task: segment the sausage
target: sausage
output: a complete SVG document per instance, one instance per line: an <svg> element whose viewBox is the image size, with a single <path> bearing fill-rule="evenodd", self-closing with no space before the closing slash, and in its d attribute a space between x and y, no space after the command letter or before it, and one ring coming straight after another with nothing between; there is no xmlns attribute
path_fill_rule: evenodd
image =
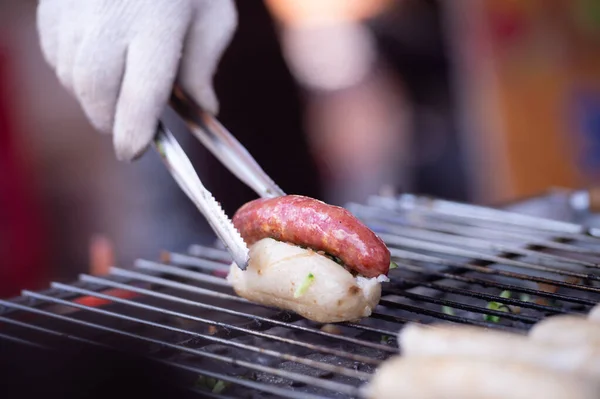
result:
<svg viewBox="0 0 600 399"><path fill-rule="evenodd" d="M369 399L394 399L398 398L423 399L529 399L533 398L556 399L598 399L600 392L596 382L571 374L561 373L541 367L510 361L501 361L490 359L461 356L438 356L409 358L394 356L381 364L371 381L363 388L364 396Z"/></svg>
<svg viewBox="0 0 600 399"><path fill-rule="evenodd" d="M249 246L264 238L270 238L326 252L342 260L345 266L361 275L370 278L388 274L391 259L390 252L381 239L347 210L341 207L333 206L312 198L296 195L289 195L280 197L267 199L258 199L247 203L240 208L233 217L233 223Z"/></svg>
<svg viewBox="0 0 600 399"><path fill-rule="evenodd" d="M594 346L600 347L600 323L596 323L581 317L566 315L554 316L538 322L529 332L529 337L533 340L559 345L567 345L588 344Z"/></svg>
<svg viewBox="0 0 600 399"><path fill-rule="evenodd" d="M294 245L266 238L250 246L250 260L246 270L242 271L233 262L227 279L238 295L252 302L264 305L293 311L310 320L321 323L332 323L346 321L356 321L369 316L378 303L381 296L381 276L377 278L356 277L329 258L309 249L304 249Z"/></svg>
<svg viewBox="0 0 600 399"><path fill-rule="evenodd" d="M441 355L458 356L468 356L508 361L513 360L538 366L551 368L563 372L575 372L596 377L600 377L600 348L589 344L579 344L566 347L530 340L527 336L505 332L492 331L477 327L448 325L429 327L412 324L403 328L399 333L398 340L402 352L405 356L414 357Z"/></svg>

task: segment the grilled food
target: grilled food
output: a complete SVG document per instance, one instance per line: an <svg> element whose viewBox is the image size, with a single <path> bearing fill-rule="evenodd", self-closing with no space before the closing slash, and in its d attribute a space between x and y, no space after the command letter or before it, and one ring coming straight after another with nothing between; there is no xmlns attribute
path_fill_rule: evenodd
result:
<svg viewBox="0 0 600 399"><path fill-rule="evenodd" d="M547 318L537 323L529 332L529 337L533 340L550 344L561 345L576 345L585 344L600 347L600 323L594 322L582 317L567 315L560 315Z"/></svg>
<svg viewBox="0 0 600 399"><path fill-rule="evenodd" d="M250 261L245 271L240 271L234 263L227 278L238 295L256 303L293 311L311 320L324 323L358 320L371 314L381 295L381 282L386 280L390 265L390 253L383 241L349 212L341 207L332 206L311 198L293 195L269 199L260 199L244 204L233 217L234 224L250 248Z"/></svg>
<svg viewBox="0 0 600 399"><path fill-rule="evenodd" d="M416 357L394 357L389 359L379 367L370 383L365 388L365 397L371 399L413 398L418 399L528 399L533 398L556 399L594 399L599 397L598 385L590 380L568 373L562 373L534 365L482 357L472 357L456 355Z"/></svg>
<svg viewBox="0 0 600 399"><path fill-rule="evenodd" d="M600 322L600 304L598 304L593 308L592 308L588 315L588 319L591 321L598 322Z"/></svg>
<svg viewBox="0 0 600 399"><path fill-rule="evenodd" d="M246 271L240 270L235 263L231 265L228 280L238 295L256 303L293 311L308 319L318 322L327 323L356 320L369 316L379 301L381 294L381 282L386 276L375 278L355 277L347 270L329 258L310 249L306 249L269 238L263 238L250 247L250 260Z"/></svg>
<svg viewBox="0 0 600 399"><path fill-rule="evenodd" d="M411 324L405 327L399 334L398 341L404 355L408 357L449 356L458 356L494 359L501 361L517 361L537 367L543 367L562 372L571 372L596 378L600 377L600 347L584 343L580 343L567 346L558 346L551 343L534 341L525 336L505 332L491 331L482 328L474 327L446 325L428 327Z"/></svg>
<svg viewBox="0 0 600 399"><path fill-rule="evenodd" d="M270 238L324 252L335 258L348 269L362 276L370 278L388 274L391 259L389 250L380 238L344 208L333 206L311 198L295 195L288 195L275 198L254 200L241 207L233 217L233 223L249 246L264 238Z"/></svg>

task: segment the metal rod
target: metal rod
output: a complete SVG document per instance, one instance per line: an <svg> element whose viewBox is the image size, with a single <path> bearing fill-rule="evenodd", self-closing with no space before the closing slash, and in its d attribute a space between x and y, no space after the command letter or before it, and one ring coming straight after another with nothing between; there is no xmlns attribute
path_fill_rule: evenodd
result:
<svg viewBox="0 0 600 399"><path fill-rule="evenodd" d="M382 229L386 231L391 228L402 226L410 226L429 231L443 232L456 235L507 241L523 244L526 246L535 246L594 256L600 256L600 249L585 248L570 244L554 241L560 237L544 239L539 238L539 232L507 230L501 230L483 226L471 226L463 224L459 224L438 220L430 221L425 218L421 218L415 220L408 217L400 218L396 218L395 223L391 223L390 213L380 208L355 203L351 203L349 206L358 217L376 230ZM593 242L598 244L598 239L592 238Z"/></svg>
<svg viewBox="0 0 600 399"><path fill-rule="evenodd" d="M188 250L189 254L196 257L202 258L202 257L218 261L225 263L230 263L232 260L228 253L226 251L216 248L203 246L195 244L189 247Z"/></svg>
<svg viewBox="0 0 600 399"><path fill-rule="evenodd" d="M74 287L60 283L52 283L53 287L58 289L109 300L116 303L120 303L125 305L193 321L205 324L217 326L228 329L242 332L287 343L294 343L293 340L286 340L282 338L225 323L190 315L132 301L126 300L116 297L102 294L92 291ZM349 369L315 361L296 356L283 353L277 351L264 349L254 346L240 343L230 340L219 338L214 336L185 330L180 330L187 334L210 341L265 355L298 363L311 367L332 372L350 377L366 380L369 376L368 374ZM163 325L161 328L169 329L174 328Z"/></svg>
<svg viewBox="0 0 600 399"><path fill-rule="evenodd" d="M255 363L240 360L230 357L194 349L131 333L127 333L121 330L106 327L95 324L94 327L121 334L156 344L210 359L243 367L257 371L275 375L284 378L312 385L321 388L350 395L355 395L358 393L356 388L352 386L331 381L324 380L289 371L281 370L266 366L259 365ZM57 303L68 306L72 306L86 311L145 325L191 335L200 335L179 328L168 326L134 317L128 316L105 310L91 307L72 302L62 300L28 291L23 291L23 295L43 300L52 303ZM91 326L94 323L86 323Z"/></svg>
<svg viewBox="0 0 600 399"><path fill-rule="evenodd" d="M393 336L397 334L397 331L386 330L369 326L366 326L361 324L346 322L342 323L339 323L340 325L353 328L384 335Z"/></svg>
<svg viewBox="0 0 600 399"><path fill-rule="evenodd" d="M227 329L245 332L249 334L285 343L302 347L316 351L350 359L352 360L376 365L380 363L377 359L370 358L365 356L357 355L335 349L277 336L221 322L211 320L207 320L202 323L220 326ZM145 295L187 305L196 307L225 313L222 308L164 294L148 290L135 288L125 284L118 283L87 275L83 275L79 277L84 281L97 281L111 287L126 289ZM201 319L186 315L185 318L192 320L198 321ZM243 314L248 318L257 320L253 315ZM131 306L136 306L139 304L135 303ZM185 316L176 316L183 318ZM110 300L113 300L111 296Z"/></svg>
<svg viewBox="0 0 600 399"><path fill-rule="evenodd" d="M546 259L565 263L594 268L600 267L597 263L581 260L553 254L545 253L513 245L508 245L496 242L489 241L471 237L451 235L445 233L435 232L408 227L395 227L388 229L389 233L379 235L387 237L400 236L414 239L418 239L464 247L484 250L502 252L533 257L541 260ZM563 270L555 269L533 265L548 272L557 273L565 272ZM599 280L600 276L592 276ZM551 263L548 265L557 265Z"/></svg>
<svg viewBox="0 0 600 399"><path fill-rule="evenodd" d="M449 213L439 213L433 212L426 208L410 208L408 209L393 207L389 204L383 205L376 202L369 202L368 206L384 211L388 212L387 218L388 220L401 218L421 221L425 219L434 219L436 222L440 220L463 226L476 226L504 232L509 232L526 233L553 239L560 238L573 240L600 245L599 237L577 233L570 233L566 231L542 230L538 229L535 225L518 225L506 223L502 220L496 220L492 221L469 216ZM350 204L349 207L354 207L354 204Z"/></svg>
<svg viewBox="0 0 600 399"><path fill-rule="evenodd" d="M426 303L431 303L472 312L497 316L508 319L533 324L540 320L540 318L533 317L515 314L508 312L504 312L466 304L454 301L429 297L422 295L408 292L404 290L391 289L387 289L385 294L391 294L418 301L422 301ZM502 302L502 298L496 298L497 301ZM387 305L392 301L386 301Z"/></svg>
<svg viewBox="0 0 600 399"><path fill-rule="evenodd" d="M529 308L545 312L560 313L571 313L564 309L557 309L557 308L524 301L511 298L501 298L498 296L475 291L463 288L457 288L443 285L436 283L425 282L406 278L402 278L402 281L411 284L429 288L448 293L470 297L490 301L500 301L503 303L524 308ZM422 272L421 268L400 262L396 262L398 268L407 270L418 273ZM449 274L439 273L440 277L450 278ZM477 281L471 283L477 284ZM388 289L384 291L387 293Z"/></svg>
<svg viewBox="0 0 600 399"><path fill-rule="evenodd" d="M587 273L580 273L563 270L554 269L526 262L509 259L494 255L489 255L476 251L458 248L455 246L426 242L409 238L380 234L380 237L388 244L398 246L450 255L476 259L521 268L566 276L592 280L600 280L600 276ZM548 284L563 285L570 288L600 293L600 288L591 287L563 282L557 280L545 279Z"/></svg>
<svg viewBox="0 0 600 399"><path fill-rule="evenodd" d="M164 274L168 274L176 276L188 278L188 279L226 287L230 287L230 284L225 280L221 278L190 270L182 269L184 268L164 264L164 263L155 262L139 259L135 261L134 267L137 269L156 272Z"/></svg>
<svg viewBox="0 0 600 399"><path fill-rule="evenodd" d="M438 199L433 199L421 196L409 195L403 195L397 199L393 199L377 196L373 196L368 199L368 203L375 204L388 208L390 207L408 210L417 209L424 209L430 212L438 213L448 215L482 219L487 221L498 222L543 230L580 234L585 234L587 230L583 226L572 223L537 217L509 211L468 204L464 204L456 202Z"/></svg>
<svg viewBox="0 0 600 399"><path fill-rule="evenodd" d="M569 288L597 293L600 293L600 289L566 282L557 280L510 272L483 267L468 263L460 263L417 253L391 248L390 251L394 257L406 260L411 260L447 266L455 268L461 268L485 274L502 276L521 280L530 281ZM504 263L503 258L498 258L496 263ZM417 240L414 246L420 246ZM496 257L487 257L489 260Z"/></svg>
<svg viewBox="0 0 600 399"><path fill-rule="evenodd" d="M476 325L482 327L511 331L515 329L499 324L486 322L455 315L450 315L440 312L420 307L418 307L406 304L401 304L384 299L380 299L380 305L400 308L411 313L433 317L438 319L456 323ZM394 319L394 316L377 314L373 318L380 318L386 320ZM382 316L387 316L387 318L383 318Z"/></svg>
<svg viewBox="0 0 600 399"><path fill-rule="evenodd" d="M0 317L0 322L15 325L24 328L44 333L65 339L69 339L83 343L93 345L101 345L107 347L106 345L100 344L90 340L73 336L69 334L57 332L43 327L38 326L23 322L17 320L4 317Z"/></svg>
<svg viewBox="0 0 600 399"><path fill-rule="evenodd" d="M225 265L222 263L188 255L170 252L168 254L169 259L169 263L180 265L192 266L203 270L212 271L218 271L228 273L229 271L229 265Z"/></svg>
<svg viewBox="0 0 600 399"><path fill-rule="evenodd" d="M386 352L397 353L397 351L386 346L377 344L370 342L349 337L332 334L319 330L301 326L251 314L244 313L226 308L203 304L198 303L198 306L206 307L210 306L214 309L226 313L267 323L300 331L307 332L322 336L339 340L358 345L369 347L373 349L381 350ZM196 287L174 282L168 280L144 275L140 273L118 270L120 276L128 276L132 278L178 289L189 292L196 292ZM238 298L234 296L228 296L215 292L215 296L221 298L230 299L226 297ZM206 290L212 293L213 291Z"/></svg>
<svg viewBox="0 0 600 399"><path fill-rule="evenodd" d="M23 345L27 346L34 347L41 350L49 350L49 348L43 345L29 341L19 338L1 333L0 334L0 340L4 340Z"/></svg>
<svg viewBox="0 0 600 399"><path fill-rule="evenodd" d="M155 344L164 347L168 347L186 352L191 352L187 348L172 344L167 342L145 337L135 334L82 320L76 319L35 308L11 302L0 300L0 304L4 306L14 308L26 312L32 313L82 326L115 334ZM257 382L234 377L202 369L197 367L193 367L159 359L150 358L161 363L210 377L261 391L275 394L284 397L296 399L323 399L317 396L292 391ZM97 343L99 346L104 344Z"/></svg>
<svg viewBox="0 0 600 399"><path fill-rule="evenodd" d="M172 362L156 359L157 362L194 373L201 374L201 375L248 388L276 395L281 397L293 399L323 399L322 397L314 395L277 387L269 384L261 383L245 379L230 376L226 374L217 373L204 369L184 365ZM204 395L206 392L202 392Z"/></svg>
<svg viewBox="0 0 600 399"><path fill-rule="evenodd" d="M417 266L413 271L421 274L438 276L442 278L455 280L470 284L479 285L486 287L491 287L503 290L509 290L515 292L519 292L535 296L538 296L561 301L574 303L582 305L593 306L597 304L597 302L589 299L554 293L538 290L512 284L506 284L480 278L468 277L456 274L438 271L423 270ZM562 308L557 308L557 312Z"/></svg>

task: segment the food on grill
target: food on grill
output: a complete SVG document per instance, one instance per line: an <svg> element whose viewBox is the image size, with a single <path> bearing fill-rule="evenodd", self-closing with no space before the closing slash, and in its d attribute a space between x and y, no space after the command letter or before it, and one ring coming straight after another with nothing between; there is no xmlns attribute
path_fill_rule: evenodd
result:
<svg viewBox="0 0 600 399"><path fill-rule="evenodd" d="M398 339L403 355L410 357L437 356L464 356L508 361L512 360L564 372L576 372L596 378L600 377L600 346L582 343L566 346L562 346L531 340L527 336L505 332L487 330L480 327L444 325L430 327L411 324L405 327L400 331Z"/></svg>
<svg viewBox="0 0 600 399"><path fill-rule="evenodd" d="M333 206L312 198L296 195L288 195L280 197L267 199L258 199L247 203L240 208L233 217L233 223L249 246L264 238L270 238L324 252L351 271L365 277L372 278L388 274L391 259L389 250L381 239L347 210L341 207Z"/></svg>
<svg viewBox="0 0 600 399"><path fill-rule="evenodd" d="M600 391L596 383L569 373L561 373L541 367L506 360L502 361L480 357L459 356L403 357L397 356L389 359L380 366L370 383L364 389L366 398L374 399L416 398L423 399L519 399L523 398L566 399L590 399L599 397Z"/></svg>
<svg viewBox="0 0 600 399"><path fill-rule="evenodd" d="M249 202L240 208L233 217L233 222L250 248L250 261L246 270L242 271L232 263L228 279L238 295L256 303L293 311L308 319L323 323L353 321L370 316L381 296L381 282L386 281L391 262L390 253L381 239L344 208L329 205L311 198L295 195L289 195L270 199L260 199Z"/></svg>
<svg viewBox="0 0 600 399"><path fill-rule="evenodd" d="M353 275L331 259L312 250L303 248L269 238L263 238L250 246L250 260L246 271L240 270L234 262L231 267L227 278L238 295L253 302L293 311L306 318L317 322L328 323L357 320L369 316L379 301L381 294L381 281L387 277L369 278Z"/></svg>
<svg viewBox="0 0 600 399"><path fill-rule="evenodd" d="M596 323L585 318L568 315L560 315L547 318L537 323L529 332L529 337L533 340L559 345L567 345L588 344L600 347L600 323Z"/></svg>
<svg viewBox="0 0 600 399"><path fill-rule="evenodd" d="M594 321L600 322L600 304L598 304L589 312L588 317L589 320Z"/></svg>

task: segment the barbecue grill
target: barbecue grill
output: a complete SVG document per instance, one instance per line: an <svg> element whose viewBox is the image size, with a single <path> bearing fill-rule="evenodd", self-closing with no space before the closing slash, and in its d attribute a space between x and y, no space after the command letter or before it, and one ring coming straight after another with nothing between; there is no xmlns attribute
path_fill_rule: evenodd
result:
<svg viewBox="0 0 600 399"><path fill-rule="evenodd" d="M524 333L539 320L555 314L585 314L600 301L600 233L587 225L593 216L570 206L571 191L553 192L502 208L487 208L410 195L392 197L374 196L363 204L351 203L346 206L386 242L398 267L390 271L390 283L384 283L382 299L372 316L359 322L322 325L305 320L294 314L253 304L235 295L225 279L230 261L230 255L218 244L212 247L192 245L186 253L165 252L159 260L138 260L132 268L113 267L106 276L82 275L72 284L52 283L49 290L41 292L23 291L21 297L0 301L0 342L39 349L56 350L62 345L103 346L138 353L190 377L190 390L203 397L349 398L361 396L361 388L382 361L399 352L396 336L406 322L427 323L440 322L466 324Z"/></svg>

